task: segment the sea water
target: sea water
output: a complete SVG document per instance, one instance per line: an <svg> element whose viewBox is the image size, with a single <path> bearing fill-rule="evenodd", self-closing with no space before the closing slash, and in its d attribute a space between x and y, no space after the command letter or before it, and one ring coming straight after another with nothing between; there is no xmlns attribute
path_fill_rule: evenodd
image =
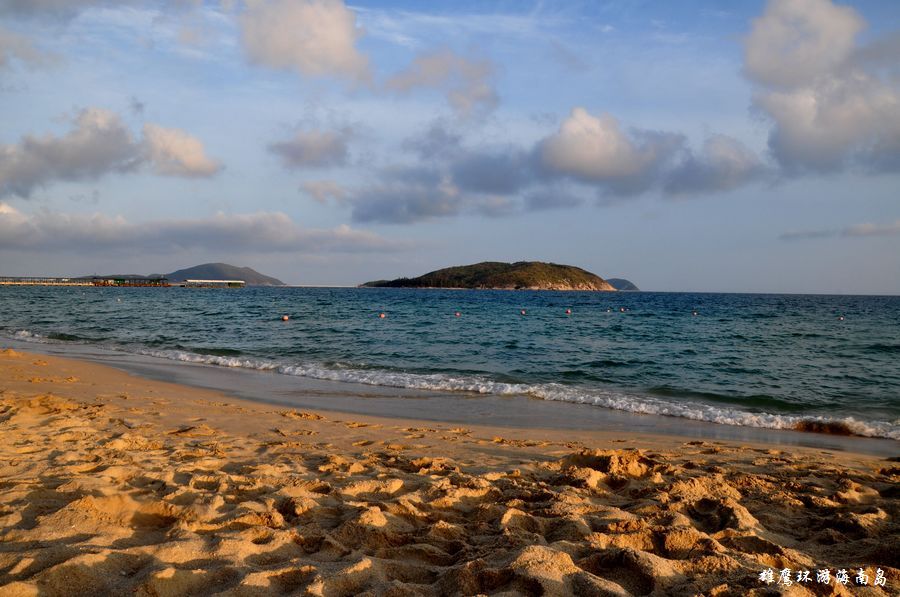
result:
<svg viewBox="0 0 900 597"><path fill-rule="evenodd" d="M0 287L0 337L59 345L91 345L164 359L269 371L274 374L382 386L523 397L588 404L595 407L754 427L793 428L804 422L835 423L857 435L900 439L900 297L791 295L324 288L255 288L231 289L45 287Z"/></svg>

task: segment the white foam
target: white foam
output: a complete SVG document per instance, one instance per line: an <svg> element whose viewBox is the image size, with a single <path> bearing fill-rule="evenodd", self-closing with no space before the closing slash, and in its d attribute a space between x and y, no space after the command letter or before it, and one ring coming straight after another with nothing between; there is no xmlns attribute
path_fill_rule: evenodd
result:
<svg viewBox="0 0 900 597"><path fill-rule="evenodd" d="M28 330L18 330L12 335L15 339L23 341L40 342L44 342L47 340L39 334L34 333Z"/></svg>
<svg viewBox="0 0 900 597"><path fill-rule="evenodd" d="M839 423L847 426L850 431L860 436L888 438L900 440L900 421L862 421L852 417L836 418L820 416L802 416L758 413L689 401L673 402L649 396L643 396L600 389L584 389L552 383L540 384L503 383L477 376L463 377L444 374L421 374L357 368L343 365L328 367L317 364L280 364L267 360L208 355L169 350L141 350L146 355L188 362L260 370L330 381L434 391L465 392L506 396L512 395L529 396L546 400L578 403L634 413L676 417L728 425L776 429L793 429L801 422Z"/></svg>
<svg viewBox="0 0 900 597"><path fill-rule="evenodd" d="M505 383L478 376L457 376L446 374L421 374L361 368L346 364L327 366L313 363L301 364L284 364L269 360L232 356L204 355L180 350L128 349L118 346L106 346L113 350L133 352L149 356L171 360L233 368L249 369L330 381L431 391L463 392L502 396L529 396L545 400L577 403L634 413L676 417L728 425L776 429L794 429L800 422L841 423L853 433L861 436L886 438L900 440L900 421L865 421L850 417L803 416L748 412L740 409L688 401L674 402L650 396L632 394L595 388L588 389L552 383L538 384ZM18 330L12 335L17 341L51 343L55 342L29 330Z"/></svg>

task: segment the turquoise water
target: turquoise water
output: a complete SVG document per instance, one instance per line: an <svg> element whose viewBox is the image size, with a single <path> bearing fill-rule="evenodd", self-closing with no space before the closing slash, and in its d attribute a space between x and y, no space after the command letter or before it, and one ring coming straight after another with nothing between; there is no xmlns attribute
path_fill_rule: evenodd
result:
<svg viewBox="0 0 900 597"><path fill-rule="evenodd" d="M651 293L616 293L323 288L248 288L240 290L64 287L0 287L0 336L33 342L95 345L167 359L267 370L277 374L387 386L532 397L590 404L598 407L757 427L790 428L804 420L844 422L856 434L900 439L900 297Z"/></svg>

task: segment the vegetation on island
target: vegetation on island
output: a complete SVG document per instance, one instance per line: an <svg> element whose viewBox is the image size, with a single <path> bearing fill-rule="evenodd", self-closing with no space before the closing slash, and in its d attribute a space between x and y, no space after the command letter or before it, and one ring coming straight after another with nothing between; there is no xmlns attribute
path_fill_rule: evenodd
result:
<svg viewBox="0 0 900 597"><path fill-rule="evenodd" d="M616 291L614 287L597 275L577 267L543 262L483 262L470 265L450 267L431 272L415 278L400 278L393 280L382 280L367 282L360 286L364 287L433 288L504 289Z"/></svg>

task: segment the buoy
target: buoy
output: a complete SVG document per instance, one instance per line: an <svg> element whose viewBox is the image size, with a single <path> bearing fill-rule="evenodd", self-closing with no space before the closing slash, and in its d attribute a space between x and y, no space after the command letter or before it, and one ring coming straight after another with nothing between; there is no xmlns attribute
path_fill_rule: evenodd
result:
<svg viewBox="0 0 900 597"><path fill-rule="evenodd" d="M693 311L692 312L692 316L697 316L698 314L699 313L695 310Z"/></svg>
<svg viewBox="0 0 900 597"><path fill-rule="evenodd" d="M626 311L625 307L620 307L620 312L624 313Z"/></svg>
<svg viewBox="0 0 900 597"><path fill-rule="evenodd" d="M839 321L844 321L844 319L845 319L843 315L839 316Z"/></svg>
<svg viewBox="0 0 900 597"><path fill-rule="evenodd" d="M565 313L568 315L572 314L571 313L571 309L566 309Z"/></svg>
<svg viewBox="0 0 900 597"><path fill-rule="evenodd" d="M379 318L384 319L386 316L386 314L382 312L382 313L379 314Z"/></svg>
<svg viewBox="0 0 900 597"><path fill-rule="evenodd" d="M455 312L455 317L461 317L461 313L458 311Z"/></svg>
<svg viewBox="0 0 900 597"><path fill-rule="evenodd" d="M524 309L523 308L520 312L522 316L526 315L526 310Z"/></svg>
<svg viewBox="0 0 900 597"><path fill-rule="evenodd" d="M282 321L287 321L289 320L289 316L288 315L284 315L281 317Z"/></svg>

